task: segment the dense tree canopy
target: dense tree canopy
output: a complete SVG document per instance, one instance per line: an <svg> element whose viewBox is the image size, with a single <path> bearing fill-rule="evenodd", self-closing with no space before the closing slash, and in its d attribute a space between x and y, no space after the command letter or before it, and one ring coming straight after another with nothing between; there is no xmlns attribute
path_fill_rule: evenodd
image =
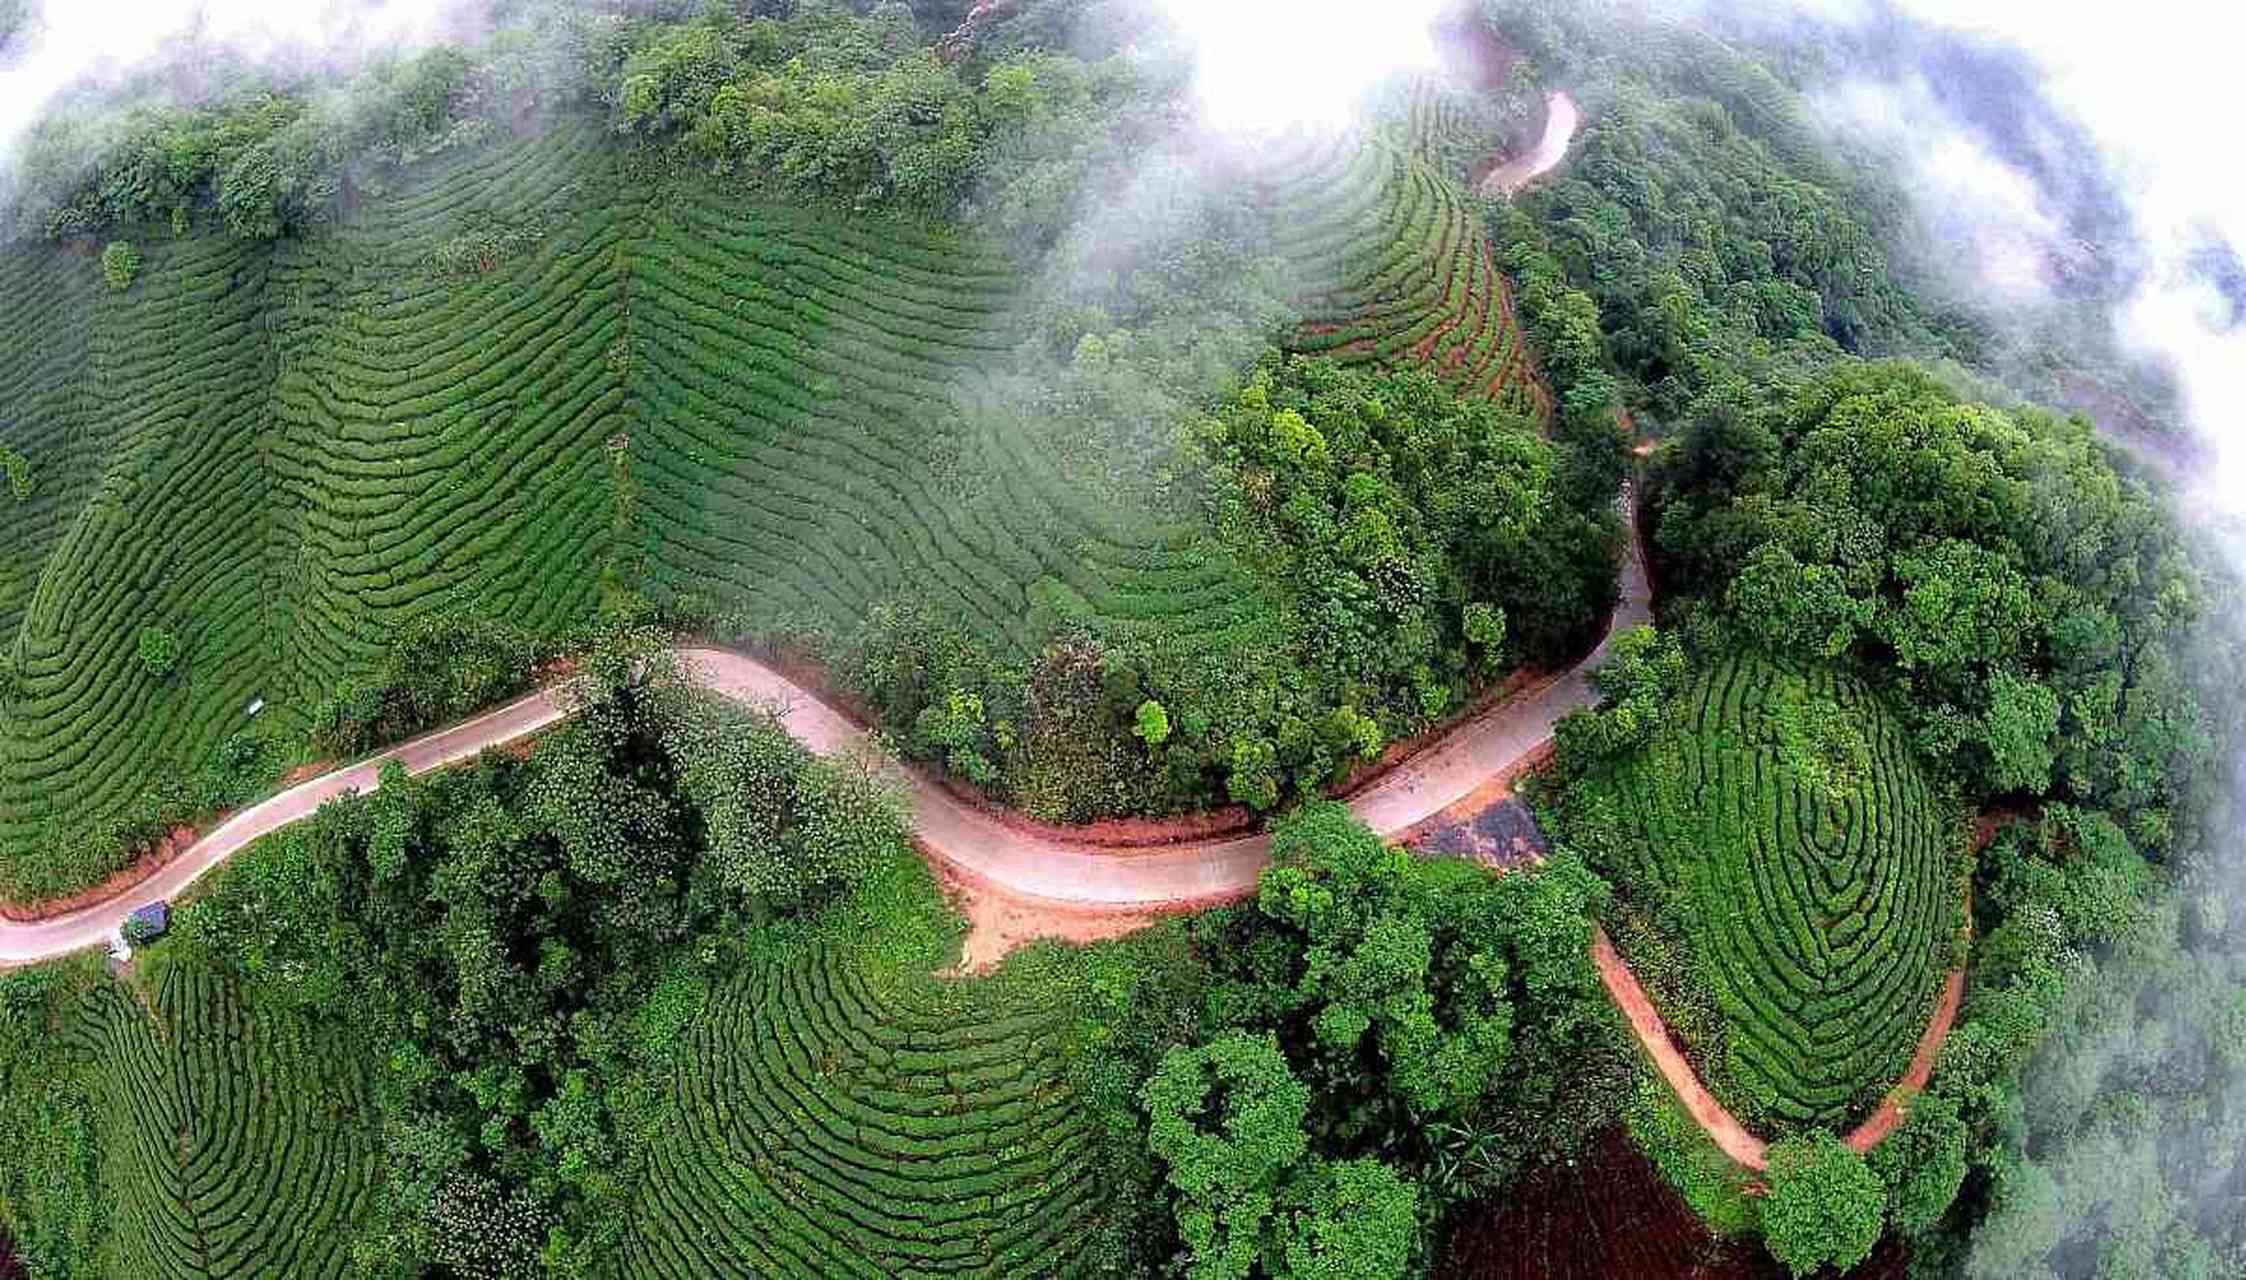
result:
<svg viewBox="0 0 2246 1280"><path fill-rule="evenodd" d="M1425 1212L1499 1183L1527 1164L1565 1151L1614 1117L1627 1060L1618 1055L1611 1013L1588 960L1589 908L1601 885L1571 861L1500 878L1467 861L1422 858L1383 843L1339 805L1324 801L1300 808L1280 822L1255 903L1196 922L1197 951L1210 971L1201 1040L1170 1051L1147 1090L1154 1151L1167 1163L1180 1229L1197 1274L1294 1276L1397 1275L1419 1253ZM1224 1070L1255 1086L1209 1101Z"/></svg>
<svg viewBox="0 0 2246 1280"><path fill-rule="evenodd" d="M1885 1191L1863 1158L1830 1134L1818 1134L1777 1143L1769 1149L1769 1193L1762 1207L1762 1228L1771 1253L1800 1277L1831 1267L1845 1270L1866 1258L1881 1234Z"/></svg>
<svg viewBox="0 0 2246 1280"><path fill-rule="evenodd" d="M1742 638L1780 653L1849 658L1904 687L1921 750L1979 795L2056 795L2110 809L2149 847L2165 844L2177 783L2210 746L2175 646L2202 616L2204 593L2172 526L2144 481L2128 476L2086 423L2032 410L2007 412L1962 401L1924 372L1902 364L1844 365L1788 395L1753 404L1709 404L1696 414L1659 472L1657 546L1660 573L1700 603L1677 610L1681 619L1724 620Z"/></svg>

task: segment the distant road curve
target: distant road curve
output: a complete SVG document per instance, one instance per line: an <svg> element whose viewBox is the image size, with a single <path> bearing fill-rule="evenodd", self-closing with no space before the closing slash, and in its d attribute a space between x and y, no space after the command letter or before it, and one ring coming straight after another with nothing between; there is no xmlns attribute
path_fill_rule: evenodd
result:
<svg viewBox="0 0 2246 1280"><path fill-rule="evenodd" d="M1536 178L1556 168L1565 157L1581 122L1580 110L1570 95L1563 91L1554 91L1547 96L1547 115L1543 135L1534 148L1494 168L1482 178L1478 189L1480 194L1491 197L1509 197Z"/></svg>
<svg viewBox="0 0 2246 1280"><path fill-rule="evenodd" d="M950 792L917 769L905 769L919 843L928 855L1018 894L1066 905L1106 910L1157 909L1238 896L1251 890L1268 855L1269 836L1257 833L1131 849L1094 845L1022 829ZM200 877L260 837L306 818L340 795L374 790L383 764L396 759L412 774L442 768L549 727L569 715L563 688L547 687L469 721L420 737L368 759L299 784L231 816L146 879L101 902L37 923L0 922L0 965L22 965L104 945L125 915L142 906L175 897ZM1596 701L1589 673L1603 661L1614 633L1650 620L1648 581L1634 545L1625 560L1619 602L1599 647L1567 673L1451 727L1441 739L1355 793L1348 805L1380 835L1396 836L1509 771L1548 742L1560 717ZM790 732L821 754L847 751L865 742L864 729L761 661L731 651L691 646L675 650L689 679L736 702L774 708Z"/></svg>

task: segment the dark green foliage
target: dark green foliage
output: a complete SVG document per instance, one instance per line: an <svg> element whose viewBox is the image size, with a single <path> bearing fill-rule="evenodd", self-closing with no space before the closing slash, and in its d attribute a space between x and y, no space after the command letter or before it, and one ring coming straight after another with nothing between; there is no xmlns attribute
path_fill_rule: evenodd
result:
<svg viewBox="0 0 2246 1280"><path fill-rule="evenodd" d="M1616 364L1649 391L1660 414L1673 416L1708 390L1822 364L1843 349L1878 354L1940 350L1915 298L1889 271L1885 241L1901 228L1902 195L1864 172L1833 164L1829 145L1793 93L1761 67L1690 25L1623 3L1553 4L1543 0L1485 0L1482 10L1508 41L1565 83L1586 107L1586 120L1564 167L1522 200L1542 229L1516 226L1504 239L1520 247L1508 259L1517 269L1540 257L1559 268L1592 307L1563 319L1577 304L1563 291L1524 282L1524 308L1549 338L1605 324ZM1552 347L1556 359L1572 363L1571 342Z"/></svg>
<svg viewBox="0 0 2246 1280"><path fill-rule="evenodd" d="M1695 416L1679 450L1659 470L1658 570L1773 651L1851 660L1895 683L1919 749L1975 796L2048 795L2104 806L2157 846L2182 779L2208 746L2196 700L2182 680L2177 647L2204 609L2202 585L2146 484L2122 473L2086 423L2030 409L2008 412L1962 402L1928 375L1902 364L1843 366L1766 405L1711 407Z"/></svg>
<svg viewBox="0 0 2246 1280"><path fill-rule="evenodd" d="M1325 1163L1282 1209L1280 1258L1272 1274L1296 1280L1355 1280L1359 1277L1406 1276L1418 1246L1420 1205L1418 1189L1389 1165L1371 1158Z"/></svg>
<svg viewBox="0 0 2246 1280"><path fill-rule="evenodd" d="M1312 702L1294 715L1326 717L1310 760L1286 759L1291 774L1308 784L1331 779L1355 757L1375 756L1386 739L1406 735L1463 704L1477 683L1514 661L1553 666L1580 649L1610 602L1611 562L1589 554L1574 562L1580 574L1552 573L1564 546L1612 546L1614 522L1568 511L1552 492L1559 452L1535 433L1534 424L1486 402L1456 398L1425 372L1375 376L1320 361L1271 358L1258 368L1240 391L1190 428L1205 469L1208 508L1218 531L1245 561L1280 586L1292 609L1296 665L1313 684ZM1481 642L1466 635L1468 611L1476 609Z"/></svg>
<svg viewBox="0 0 2246 1280"><path fill-rule="evenodd" d="M1863 1260L1880 1239L1886 1192L1863 1158L1830 1134L1819 1133L1778 1142L1768 1150L1770 1191L1760 1210L1765 1242L1771 1253L1798 1277L1832 1267L1844 1270Z"/></svg>
<svg viewBox="0 0 2246 1280"><path fill-rule="evenodd" d="M216 89L205 106L158 105L168 96L158 86L135 85L146 97L69 101L35 127L27 141L21 178L12 194L13 229L58 238L134 226L164 227L176 236L197 222L213 222L234 236L268 241L330 220L346 187L376 187L400 165L480 136L486 120L520 104L509 51L522 47L498 44L478 60L446 47L375 65L335 92L319 93L310 85L275 83L268 73L206 54L197 69Z"/></svg>
<svg viewBox="0 0 2246 1280"><path fill-rule="evenodd" d="M1673 708L1675 698L1684 692L1689 673L1686 657L1676 637L1641 625L1614 635L1605 661L1591 674L1599 697L1597 707L1563 718L1555 732L1561 774L1571 775L1649 743Z"/></svg>
<svg viewBox="0 0 2246 1280"><path fill-rule="evenodd" d="M948 61L923 43L908 14L889 6L861 19L836 6L814 5L787 19L741 22L716 7L679 26L652 24L630 39L612 85L603 89L619 132L666 137L681 156L720 175L737 174L772 191L859 206L889 204L930 213L949 212L981 171L985 149L1036 125L1058 96L1073 96L1084 73L1069 59L1022 57L992 65Z"/></svg>
<svg viewBox="0 0 2246 1280"><path fill-rule="evenodd" d="M1928 1130L1920 1133L1916 1114L1891 1141L1933 1151L1921 1167L1928 1186L1896 1185L1896 1225L1909 1205L1933 1210L1956 1162L1950 1114L1964 1124L1963 1191L1949 1214L1919 1229L1916 1253L1953 1259L1979 1277L2028 1277L2080 1265L2119 1275L2214 1276L2242 1244L2237 1199L2229 1190L2239 1173L2234 1117L2245 1087L2246 971L2241 970L2236 890L2218 881L2187 879L2184 892L2138 854L2118 825L2105 816L2054 804L2039 822L2010 825L1983 852L1976 900L1988 932L1974 949L1968 1001L1920 1105L1939 1108Z"/></svg>
<svg viewBox="0 0 2246 1280"><path fill-rule="evenodd" d="M1631 652L1610 704L1561 735L1577 775L1561 797L1559 835L1619 886L1614 935L1657 993L1682 1006L1673 1020L1712 1087L1748 1124L1786 1132L1847 1123L1875 1102L1902 1072L1921 1033L1960 928L1958 825L1929 787L1895 716L1862 685L1822 670L1798 671L1754 659L1725 659L1666 697L1647 657ZM1619 754L1583 760L1590 745L1621 743ZM1629 721L1634 731L1599 727Z"/></svg>
<svg viewBox="0 0 2246 1280"><path fill-rule="evenodd" d="M1169 1184L1176 1190L1179 1231L1192 1260L1188 1273L1200 1280L1233 1280L1253 1274L1270 1247L1280 1195L1307 1152L1306 1124L1311 1092L1294 1077L1275 1040L1233 1031L1196 1046L1171 1051L1145 1086L1149 1148L1167 1167Z"/></svg>
<svg viewBox="0 0 2246 1280"><path fill-rule="evenodd" d="M1904 1123L1868 1155L1870 1165L1888 1187L1888 1212L1895 1229L1909 1236L1923 1236L1935 1228L1956 1198L1967 1171L1967 1152L1972 1137L1961 1119L1956 1100L1937 1094L1922 1094L1908 1101Z"/></svg>
<svg viewBox="0 0 2246 1280"><path fill-rule="evenodd" d="M1427 374L1376 375L1329 362L1273 356L1190 428L1191 441L1177 468L1190 478L1226 552L1182 546L1149 588L1183 574L1187 589L1164 592L1190 611L1156 613L1115 594L1047 643L1034 660L998 658L987 641L930 606L911 603L874 608L842 655L845 678L903 735L904 746L1048 819L1183 808L1223 799L1267 809L1289 794L1314 793L1386 746L1453 713L1499 672L1524 662L1559 664L1582 646L1610 603L1614 518L1567 508L1552 489L1563 452L1535 435L1532 424L1485 402L1458 398ZM1099 361L1148 358L1131 335L1109 330ZM1143 733L1139 710L1151 701L1163 715L1163 733ZM1221 583L1244 570L1265 587ZM1097 333L1077 339L1080 367Z"/></svg>
<svg viewBox="0 0 2246 1280"><path fill-rule="evenodd" d="M1600 883L1571 861L1501 877L1461 860L1425 860L1384 845L1340 806L1319 802L1281 821L1255 903L1197 921L1194 934L1209 974L1204 1027L1196 1044L1171 1051L1147 1089L1156 1153L1164 1159L1192 1266L1211 1275L1343 1274L1352 1264L1395 1275L1424 1243L1403 1225L1415 1214L1498 1185L1531 1162L1558 1156L1614 1118L1629 1068L1612 1037L1612 1015L1586 953ZM1341 1203L1357 1204L1363 1230L1345 1243L1331 1221Z"/></svg>
<svg viewBox="0 0 2246 1280"><path fill-rule="evenodd" d="M706 868L720 884L748 899L761 899L787 910L814 903L864 879L891 854L910 817L900 796L864 762L803 758L802 748L776 720L753 718L745 726L732 711L708 703L683 710L667 728L666 751L683 765L678 774L679 793L700 809Z"/></svg>
<svg viewBox="0 0 2246 1280"><path fill-rule="evenodd" d="M531 687L539 663L552 649L526 630L494 618L466 612L446 612L425 617L409 625L384 651L379 667L367 675L346 679L312 708L309 731L320 749L347 756L410 737L421 731L490 707Z"/></svg>

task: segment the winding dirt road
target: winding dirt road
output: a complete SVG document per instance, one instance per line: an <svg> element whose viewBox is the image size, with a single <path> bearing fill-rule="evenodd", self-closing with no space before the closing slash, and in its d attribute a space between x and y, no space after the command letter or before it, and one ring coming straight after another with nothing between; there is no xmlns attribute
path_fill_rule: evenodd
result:
<svg viewBox="0 0 2246 1280"><path fill-rule="evenodd" d="M1543 135L1534 148L1493 169L1480 180L1478 193L1490 197L1510 197L1536 178L1554 169L1565 158L1581 120L1580 109L1565 91L1554 91L1547 96L1547 115Z"/></svg>
<svg viewBox="0 0 2246 1280"><path fill-rule="evenodd" d="M925 855L967 882L1066 908L1149 913L1236 898L1252 890L1270 847L1261 833L1127 850L1023 830L959 798L916 769L900 769L914 808L916 839ZM394 760L415 774L454 765L552 726L570 715L565 688L556 686L297 785L233 815L149 876L98 903L34 923L0 920L0 971L106 945L131 911L175 896L259 838L311 816L333 798L375 790L382 767ZM1604 662L1615 634L1650 620L1650 589L1635 536L1624 559L1619 603L1597 648L1568 672L1451 727L1438 742L1370 783L1347 801L1352 811L1382 837L1397 837L1516 769L1550 743L1558 719L1597 700L1589 674ZM691 680L736 702L774 709L790 733L822 755L853 751L867 742L864 729L782 674L744 654L711 648L683 647L675 651ZM1763 1169L1765 1147L1703 1087L1602 928L1595 932L1593 958L1605 986L1650 1059L1706 1133L1743 1167ZM1580 111L1566 92L1550 94L1544 135L1535 149L1492 170L1480 183L1483 194L1510 195L1562 162L1580 123ZM1958 1007L1964 976L1954 973L1905 1078L1873 1117L1847 1139L1860 1152L1876 1144L1900 1119L1902 1093L1922 1087ZM975 17L1006 2L983 0Z"/></svg>
<svg viewBox="0 0 2246 1280"><path fill-rule="evenodd" d="M1237 897L1251 890L1268 853L1268 837L1260 833L1124 850L1024 830L954 795L918 770L901 770L914 806L917 840L929 856L1015 894L1068 906L1111 910L1156 909ZM491 712L286 790L229 818L150 877L98 904L34 923L0 923L0 965L32 963L104 944L124 916L141 906L173 897L257 838L310 816L331 798L375 789L382 765L396 759L412 774L445 767L551 726L568 715L564 690L541 690ZM1453 727L1441 740L1368 785L1350 800L1350 808L1383 836L1397 835L1476 790L1548 743L1561 716L1595 701L1589 673L1604 660L1606 641L1572 670ZM791 733L820 753L847 752L865 743L865 730L803 688L757 660L727 650L687 647L675 651L693 681L736 702L773 708ZM1650 620L1647 578L1634 546L1625 561L1620 599L1607 635Z"/></svg>
<svg viewBox="0 0 2246 1280"><path fill-rule="evenodd" d="M898 769L913 804L917 843L935 863L1008 894L1074 909L1159 912L1235 898L1251 891L1268 856L1269 837L1260 833L1121 850L1026 830L962 799L917 769ZM446 767L552 726L570 715L565 688L557 685L339 770L305 781L230 817L149 877L100 903L36 923L0 922L0 968L45 960L106 944L124 916L143 905L172 898L256 839L311 816L332 798L376 789L382 767L395 759L411 774ZM1550 742L1558 719L1597 700L1589 674L1604 661L1615 633L1650 620L1650 589L1634 537L1625 556L1619 601L1599 646L1573 669L1452 727L1440 740L1355 793L1348 807L1383 837L1396 837L1515 769ZM822 755L856 751L868 737L856 723L771 667L729 650L685 646L675 650L684 671L697 684L738 703L773 709L791 734ZM1653 1062L1710 1137L1741 1165L1761 1169L1764 1147L1697 1080L1643 991L1600 931L1593 957L1614 1000ZM1907 1085L1919 1086L1955 1010L1957 981L1928 1033ZM1891 1105L1850 1140L1868 1148L1896 1122Z"/></svg>

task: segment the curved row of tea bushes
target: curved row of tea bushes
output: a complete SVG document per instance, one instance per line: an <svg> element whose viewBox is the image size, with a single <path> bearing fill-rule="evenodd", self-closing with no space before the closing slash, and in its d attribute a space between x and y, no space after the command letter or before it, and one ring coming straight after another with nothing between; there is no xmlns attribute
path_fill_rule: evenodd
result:
<svg viewBox="0 0 2246 1280"><path fill-rule="evenodd" d="M275 653L261 601L270 495L262 459L269 362L261 341L267 258L251 245L208 238L151 246L130 292L102 308L90 337L84 400L87 417L114 432L97 481L42 564L40 580L15 639L15 678L0 761L0 847L9 862L1 887L22 893L78 886L41 880L53 869L31 859L72 824L89 824L120 807L154 776L198 758L243 723L244 704L264 691ZM143 664L136 644L144 626L171 632L181 654L177 671L160 675ZM74 867L68 873L79 880L108 868Z"/></svg>
<svg viewBox="0 0 2246 1280"><path fill-rule="evenodd" d="M1921 773L1899 721L1858 682L1823 671L1802 673L1754 659L1732 658L1699 677L1683 699L1677 720L1617 775L1625 839L1624 881L1683 905L1691 956L1723 1020L1724 1044L1697 1047L1722 1057L1728 1069L1714 1075L1745 1095L1727 1100L1761 1123L1789 1130L1810 1125L1840 1126L1886 1091L1908 1063L1944 975L1961 918L1954 853L1960 841Z"/></svg>
<svg viewBox="0 0 2246 1280"><path fill-rule="evenodd" d="M1029 446L958 411L980 374L1012 348L1017 283L995 254L964 239L774 207L739 208L713 192L689 194L649 213L647 235L632 245L631 478L651 574L679 590L717 590L761 613L807 619L847 634L876 602L899 595L921 596L1017 652L1036 643L1035 598L1104 619L1151 622L1183 635L1222 629L1243 607L1236 572L1197 558L1190 531L1139 524L1099 508Z"/></svg>
<svg viewBox="0 0 2246 1280"><path fill-rule="evenodd" d="M951 983L926 977L878 980L846 949L825 946L750 967L717 992L683 1049L640 1195L640 1209L622 1270L632 1277L776 1276L828 1277L1053 1276L1075 1272L1082 1238L1096 1212L1090 1128L1063 1075L1056 1012L980 983Z"/></svg>
<svg viewBox="0 0 2246 1280"><path fill-rule="evenodd" d="M275 598L285 602L286 689L307 699L375 661L398 629L436 609L467 608L536 629L555 628L589 613L608 549L615 494L605 445L625 435L623 376L607 355L626 332L618 216L583 189L605 187L608 162L590 131L564 129L545 139L474 152L395 196L367 203L354 225L283 259L274 292L306 310L311 337L290 344L274 388ZM537 220L544 233L477 273L461 277L428 269L430 249L483 220Z"/></svg>
<svg viewBox="0 0 2246 1280"><path fill-rule="evenodd" d="M1350 134L1308 145L1299 153L1274 153L1261 186L1276 215L1281 253L1304 284L1298 301L1307 322L1291 348L1343 360L1429 366L1454 388L1549 418L1549 397L1537 381L1506 283L1497 271L1480 218L1456 182L1378 135Z"/></svg>
<svg viewBox="0 0 2246 1280"><path fill-rule="evenodd" d="M356 1052L254 1013L215 969L190 961L166 966L150 1009L114 982L93 989L70 1033L97 1082L95 1101L103 1118L101 1175L108 1218L103 1253L107 1274L206 1280L219 1277L340 1275L348 1271L350 1239L372 1202L378 1158Z"/></svg>

